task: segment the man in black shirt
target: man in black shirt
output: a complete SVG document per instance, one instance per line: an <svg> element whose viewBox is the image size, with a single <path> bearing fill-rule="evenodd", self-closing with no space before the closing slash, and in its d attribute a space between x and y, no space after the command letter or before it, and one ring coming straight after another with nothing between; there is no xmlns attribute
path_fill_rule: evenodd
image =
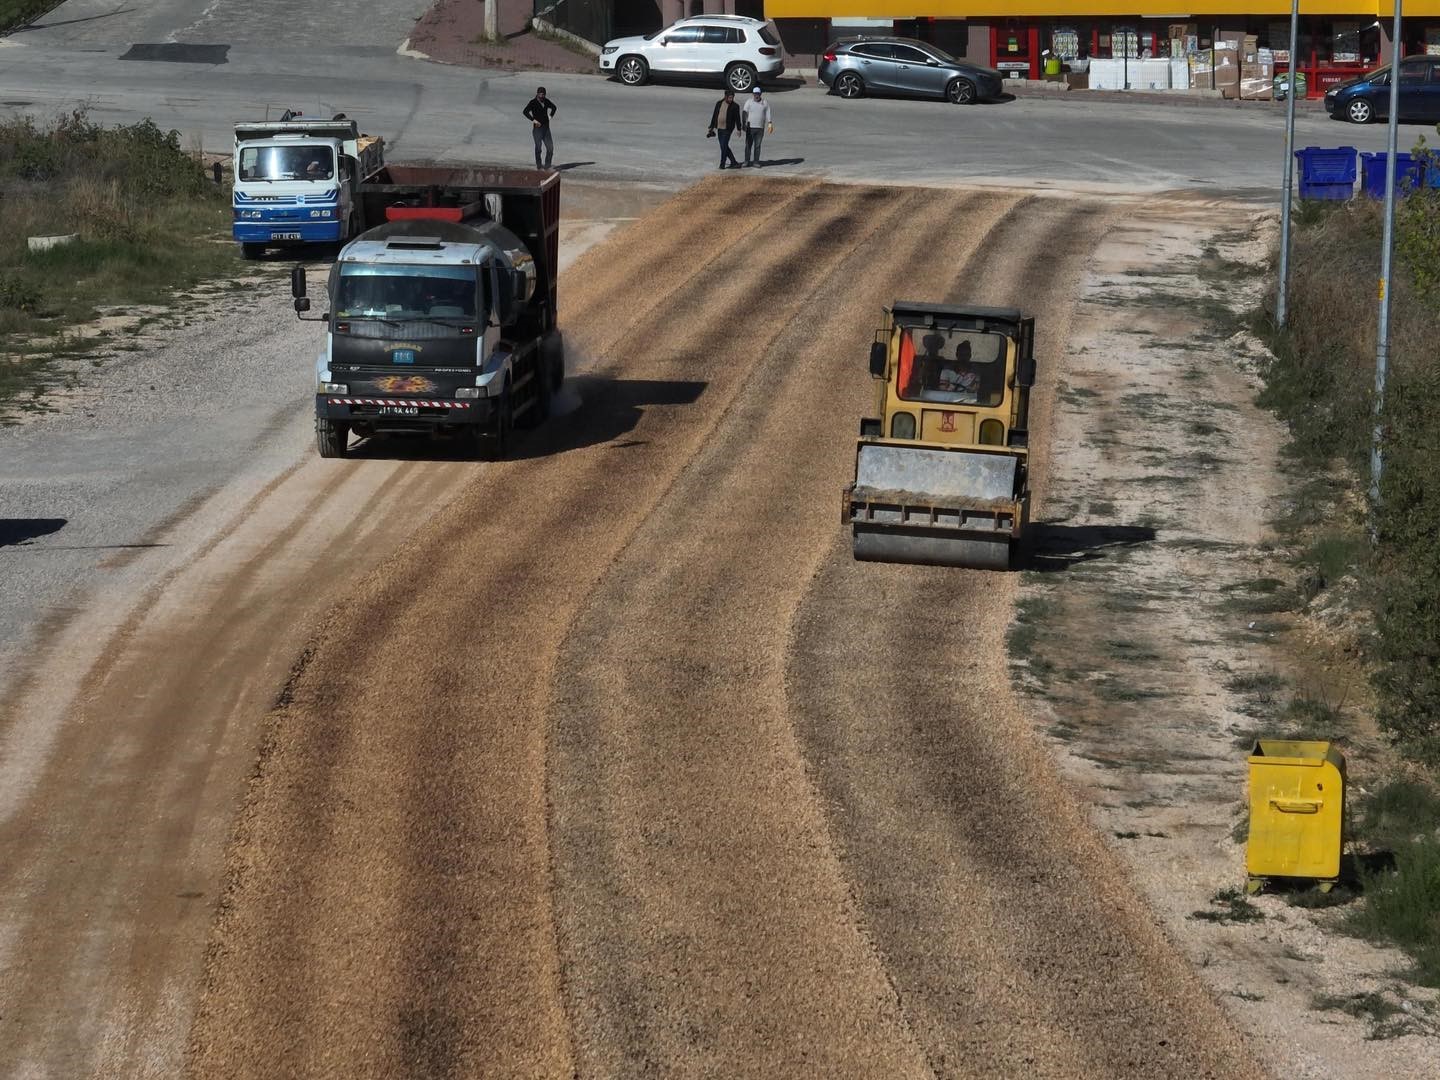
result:
<svg viewBox="0 0 1440 1080"><path fill-rule="evenodd" d="M524 108L523 115L532 121L532 131L534 143L536 168L550 168L553 157L553 144L550 128L550 119L557 111L555 104L547 96L544 86L537 88L536 95ZM544 161L542 166L541 153L542 143L545 151Z"/></svg>
<svg viewBox="0 0 1440 1080"><path fill-rule="evenodd" d="M717 102L712 112L708 133L718 137L721 154L719 168L723 169L727 167L727 160L730 167L737 168L741 166L729 146L731 136L740 126L740 108L735 104L733 91L727 89L722 99Z"/></svg>

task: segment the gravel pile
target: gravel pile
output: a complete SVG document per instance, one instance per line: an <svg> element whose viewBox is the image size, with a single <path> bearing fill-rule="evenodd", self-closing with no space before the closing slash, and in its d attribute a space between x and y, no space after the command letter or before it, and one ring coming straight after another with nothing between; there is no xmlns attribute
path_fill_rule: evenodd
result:
<svg viewBox="0 0 1440 1080"><path fill-rule="evenodd" d="M1231 1075L1254 1072L1233 1031L1169 947L1069 798L1007 694L1002 635L1012 583L1006 577L850 564L835 518L857 419L869 406L866 347L883 305L897 298L1025 302L1057 347L1086 244L1050 251L1057 231L1094 236L1107 222L1098 209L1005 196L723 178L688 191L577 262L562 292L569 345L590 360L578 409L536 433L367 578L326 625L272 720L236 835L190 1054L196 1075L754 1076Z"/></svg>

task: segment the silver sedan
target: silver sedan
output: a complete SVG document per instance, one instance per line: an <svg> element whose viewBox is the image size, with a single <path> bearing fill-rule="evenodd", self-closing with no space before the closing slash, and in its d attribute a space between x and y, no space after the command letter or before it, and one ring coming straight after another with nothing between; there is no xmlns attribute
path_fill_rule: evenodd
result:
<svg viewBox="0 0 1440 1080"><path fill-rule="evenodd" d="M1003 76L997 71L959 60L933 45L912 39L893 37L841 39L826 49L818 70L818 77L832 92L843 98L855 98L868 94L925 97L932 97L963 104L999 98L1003 92Z"/></svg>

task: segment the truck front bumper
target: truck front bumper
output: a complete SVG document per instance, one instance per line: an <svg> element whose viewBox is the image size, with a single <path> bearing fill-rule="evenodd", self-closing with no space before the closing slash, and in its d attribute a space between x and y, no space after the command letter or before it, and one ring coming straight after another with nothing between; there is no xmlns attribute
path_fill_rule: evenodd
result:
<svg viewBox="0 0 1440 1080"><path fill-rule="evenodd" d="M341 222L335 220L313 221L238 221L233 222L233 239L240 243L260 243L270 245L278 245L304 243L335 243L341 239Z"/></svg>
<svg viewBox="0 0 1440 1080"><path fill-rule="evenodd" d="M488 426L494 419L493 401L485 398L461 401L432 398L403 398L365 397L325 394L316 396L316 417L353 425L366 425L378 431L427 430L449 426Z"/></svg>

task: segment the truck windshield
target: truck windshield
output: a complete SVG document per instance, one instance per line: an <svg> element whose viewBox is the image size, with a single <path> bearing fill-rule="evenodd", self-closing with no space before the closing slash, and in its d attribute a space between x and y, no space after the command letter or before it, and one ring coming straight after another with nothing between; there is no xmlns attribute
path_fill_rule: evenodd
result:
<svg viewBox="0 0 1440 1080"><path fill-rule="evenodd" d="M476 268L472 266L431 266L392 264L368 265L341 263L334 306L335 317L353 320L425 321L454 319L476 321L478 284Z"/></svg>
<svg viewBox="0 0 1440 1080"><path fill-rule="evenodd" d="M1004 395L1006 372L1007 339L1003 334L944 328L902 328L898 364L897 393L905 400L951 404L969 404L991 409L1001 404Z"/></svg>
<svg viewBox="0 0 1440 1080"><path fill-rule="evenodd" d="M273 146L243 147L240 152L238 178L243 181L300 180L307 179L326 180L335 178L334 148L325 146L275 145Z"/></svg>

